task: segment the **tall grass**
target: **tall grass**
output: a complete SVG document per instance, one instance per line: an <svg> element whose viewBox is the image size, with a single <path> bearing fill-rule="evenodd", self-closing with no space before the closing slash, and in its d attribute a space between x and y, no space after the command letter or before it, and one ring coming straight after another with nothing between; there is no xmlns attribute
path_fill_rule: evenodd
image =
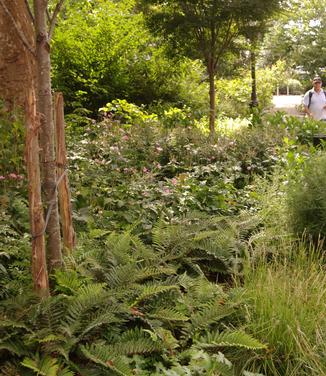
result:
<svg viewBox="0 0 326 376"><path fill-rule="evenodd" d="M288 208L290 216L290 224L292 225L293 231L299 234L306 232L309 237L315 241L326 236L326 153L323 151L307 161L305 165L301 176L291 182L288 192Z"/></svg>
<svg viewBox="0 0 326 376"><path fill-rule="evenodd" d="M303 245L293 247L292 253L286 257L276 257L271 261L261 260L254 270L248 270L244 279L245 297L247 304L247 330L253 334L268 346L268 351L264 354L257 354L251 357L247 361L246 367L256 372L261 372L265 375L282 375L291 376L312 375L316 376L326 375L326 276L321 253L312 248L307 252Z"/></svg>

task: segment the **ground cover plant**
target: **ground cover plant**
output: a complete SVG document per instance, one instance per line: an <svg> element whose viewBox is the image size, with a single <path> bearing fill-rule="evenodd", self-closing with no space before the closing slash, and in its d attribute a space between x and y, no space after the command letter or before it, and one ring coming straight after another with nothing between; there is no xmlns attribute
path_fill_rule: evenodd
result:
<svg viewBox="0 0 326 376"><path fill-rule="evenodd" d="M0 305L1 325L0 361L2 375L132 375L249 375L253 373L277 375L310 375L325 372L324 343L323 267L321 258L305 258L302 248L299 259L295 253L298 248L286 225L286 182L295 176L304 176L306 160L317 153L311 142L311 135L320 127L316 122L303 123L279 114L264 119L261 125L251 126L249 120L233 131L226 126L235 122L220 120L222 124L220 138L211 144L199 128L182 123L180 112L174 119L178 124L171 125L171 112L167 128L161 123L163 117L145 113L143 109L116 101L117 110L98 122L85 119L79 124L71 117L67 132L70 157L69 173L72 186L74 218L80 245L73 255L65 259L65 268L51 275L53 294L48 299L40 300L31 294L28 247L29 243L27 205L23 179L3 179L1 183L1 211L0 232L4 235L0 244L1 298ZM318 322L318 327L312 326L312 315ZM303 305L302 296L307 300Z"/></svg>
<svg viewBox="0 0 326 376"><path fill-rule="evenodd" d="M147 232L159 217L170 219L195 210L213 214L237 214L240 210L250 208L250 192L248 188L256 175L264 176L272 171L279 158L278 151L288 130L283 126L248 128L248 122L237 133L220 135L216 143L210 143L197 127L179 125L171 129L162 128L155 117L150 118L147 114L141 116L133 110L132 114L114 114L101 122L81 127L76 133L76 127L72 126L71 160L72 181L77 210L80 214L77 219L82 221L95 215L98 224L101 220L104 227L123 228L138 223L139 231ZM127 124L136 116L138 120L133 126ZM229 120L221 121L221 128L227 124Z"/></svg>

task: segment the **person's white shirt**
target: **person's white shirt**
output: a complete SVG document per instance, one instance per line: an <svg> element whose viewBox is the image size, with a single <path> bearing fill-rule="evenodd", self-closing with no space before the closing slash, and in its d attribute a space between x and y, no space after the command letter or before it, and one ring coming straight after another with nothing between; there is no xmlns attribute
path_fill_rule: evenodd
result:
<svg viewBox="0 0 326 376"><path fill-rule="evenodd" d="M308 115L309 116L316 120L326 120L326 97L324 92L322 88L321 87L321 81L316 80L316 82L314 78L313 85L313 89L306 92L303 99L303 103L305 107L305 111ZM312 92L311 101L309 108L308 109L309 101L309 92Z"/></svg>

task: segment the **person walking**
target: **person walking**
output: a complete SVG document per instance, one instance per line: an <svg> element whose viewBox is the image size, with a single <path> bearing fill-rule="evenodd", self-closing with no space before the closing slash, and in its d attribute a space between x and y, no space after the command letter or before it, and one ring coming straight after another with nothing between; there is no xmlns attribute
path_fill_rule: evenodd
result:
<svg viewBox="0 0 326 376"><path fill-rule="evenodd" d="M308 117L313 118L311 119L326 121L326 92L322 88L322 81L319 76L315 76L312 81L313 88L305 93L303 100L304 110Z"/></svg>

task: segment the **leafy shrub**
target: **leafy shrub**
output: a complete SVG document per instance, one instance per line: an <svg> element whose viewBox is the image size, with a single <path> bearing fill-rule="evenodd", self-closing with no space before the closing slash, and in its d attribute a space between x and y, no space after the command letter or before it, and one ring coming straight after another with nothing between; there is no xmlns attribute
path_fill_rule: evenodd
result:
<svg viewBox="0 0 326 376"><path fill-rule="evenodd" d="M232 122L232 128L237 130L230 131L230 124L226 120L223 133L215 143L210 143L206 137L198 128L178 126L172 129L148 124L136 125L126 128L122 124L108 119L100 123L91 124L80 133L70 133L70 157L71 181L76 212L76 218L81 226L93 226L91 218L101 222L103 227L118 230L136 224L139 231L147 233L160 216L169 220L195 210L213 214L234 214L243 208L248 209L253 202L250 198L249 186L257 174L262 176L271 172L275 164L279 162L278 152L287 131L278 124L273 124L267 127L246 127L246 123L237 129Z"/></svg>
<svg viewBox="0 0 326 376"><path fill-rule="evenodd" d="M280 94L287 94L298 95L302 94L303 90L303 86L300 81L296 79L290 78L291 79L287 79L286 82L282 82L279 86L279 90Z"/></svg>
<svg viewBox="0 0 326 376"><path fill-rule="evenodd" d="M111 102L107 103L104 107L100 108L99 111L104 117L108 117L118 121L123 124L128 126L146 123L147 122L154 122L158 117L154 114L149 114L138 106L134 104L130 103L125 100L116 99Z"/></svg>
<svg viewBox="0 0 326 376"><path fill-rule="evenodd" d="M223 115L232 117L247 116L250 112L249 106L251 98L251 78L249 72L244 72L241 77L230 80L224 79L219 80L216 82L217 102L217 109ZM257 92L259 107L262 110L268 108L271 104L273 91L276 83L276 73L274 69L265 68L267 69L258 69L256 73L257 77Z"/></svg>
<svg viewBox="0 0 326 376"><path fill-rule="evenodd" d="M161 117L161 121L164 126L168 128L172 128L178 126L184 126L184 127L193 125L194 121L191 110L190 108L185 107L182 109L174 107L167 108L169 109L164 110L163 116Z"/></svg>

